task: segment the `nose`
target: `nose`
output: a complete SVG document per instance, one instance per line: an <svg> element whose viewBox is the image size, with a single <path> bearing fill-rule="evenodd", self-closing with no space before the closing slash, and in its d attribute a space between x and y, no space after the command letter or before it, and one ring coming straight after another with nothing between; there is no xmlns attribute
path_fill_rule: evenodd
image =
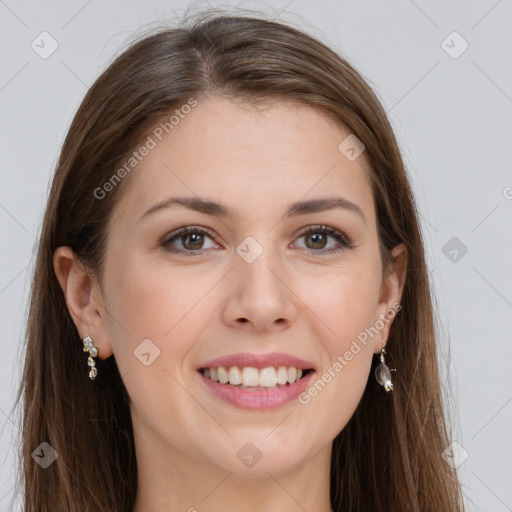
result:
<svg viewBox="0 0 512 512"><path fill-rule="evenodd" d="M295 320L297 313L296 303L297 299L293 292L293 285L290 274L279 260L279 256L272 250L265 247L263 251L254 261L249 262L235 253L234 267L229 276L230 285L223 313L224 321L230 326L254 331L281 330L290 326Z"/></svg>

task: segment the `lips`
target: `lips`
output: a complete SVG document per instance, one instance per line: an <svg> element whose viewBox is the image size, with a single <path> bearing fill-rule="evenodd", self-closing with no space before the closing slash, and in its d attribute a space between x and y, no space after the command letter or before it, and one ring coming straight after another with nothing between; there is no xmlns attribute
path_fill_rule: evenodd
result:
<svg viewBox="0 0 512 512"><path fill-rule="evenodd" d="M196 368L203 383L210 392L225 403L237 408L260 411L278 408L295 400L300 393L304 391L315 374L315 368L313 364L300 358L284 353L276 352L265 354L238 353L206 361ZM255 375L259 375L259 383L254 382ZM284 377L285 372L288 378L286 383Z"/></svg>
<svg viewBox="0 0 512 512"><path fill-rule="evenodd" d="M260 369L273 366L274 367L284 366L287 367L293 367L305 370L315 370L314 365L312 363L286 353L276 353L261 354L239 353L225 356L208 361L197 367L198 371L207 368L229 367L233 366L244 367L252 367Z"/></svg>
<svg viewBox="0 0 512 512"><path fill-rule="evenodd" d="M310 384L315 374L315 371L309 371L304 377L292 384L289 384L264 390L257 388L244 389L240 387L223 384L211 380L198 372L199 377L207 390L218 399L232 407L239 409L258 411L272 410L293 403L301 393L305 391Z"/></svg>

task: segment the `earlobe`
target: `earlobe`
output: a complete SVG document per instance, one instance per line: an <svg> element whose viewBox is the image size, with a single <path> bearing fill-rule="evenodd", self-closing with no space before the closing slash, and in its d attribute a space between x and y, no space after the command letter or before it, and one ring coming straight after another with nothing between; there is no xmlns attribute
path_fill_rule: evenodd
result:
<svg viewBox="0 0 512 512"><path fill-rule="evenodd" d="M112 348L107 333L106 317L103 306L101 291L94 274L79 260L70 247L62 246L54 251L53 263L55 274L62 290L69 313L77 329L80 340L89 335L94 338L94 344L98 347L99 355L102 359L112 354Z"/></svg>

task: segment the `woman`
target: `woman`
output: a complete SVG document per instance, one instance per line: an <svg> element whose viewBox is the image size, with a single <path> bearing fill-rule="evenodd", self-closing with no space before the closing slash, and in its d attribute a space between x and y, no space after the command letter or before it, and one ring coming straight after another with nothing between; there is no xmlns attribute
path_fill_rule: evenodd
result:
<svg viewBox="0 0 512 512"><path fill-rule="evenodd" d="M180 27L160 30L134 43L107 68L89 90L72 123L57 166L44 219L31 294L25 369L19 397L24 392L23 465L26 511L131 511L251 509L338 511L463 511L458 474L441 456L450 444L438 372L432 303L417 210L395 137L378 99L354 68L322 43L290 26L261 19L206 14Z"/></svg>

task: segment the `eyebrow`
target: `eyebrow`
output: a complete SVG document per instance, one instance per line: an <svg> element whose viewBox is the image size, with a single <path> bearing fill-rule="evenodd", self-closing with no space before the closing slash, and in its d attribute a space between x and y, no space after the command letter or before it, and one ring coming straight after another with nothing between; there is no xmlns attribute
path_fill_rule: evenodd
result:
<svg viewBox="0 0 512 512"><path fill-rule="evenodd" d="M231 218L236 216L236 211L226 205L213 201L197 197L170 197L152 206L141 216L139 220L145 219L158 211L177 205L208 215ZM361 217L366 226L366 219L361 208L354 203L348 200L338 196L329 197L300 201L291 204L288 209L285 215L289 217L293 217L326 211L337 208L346 210L354 213Z"/></svg>

